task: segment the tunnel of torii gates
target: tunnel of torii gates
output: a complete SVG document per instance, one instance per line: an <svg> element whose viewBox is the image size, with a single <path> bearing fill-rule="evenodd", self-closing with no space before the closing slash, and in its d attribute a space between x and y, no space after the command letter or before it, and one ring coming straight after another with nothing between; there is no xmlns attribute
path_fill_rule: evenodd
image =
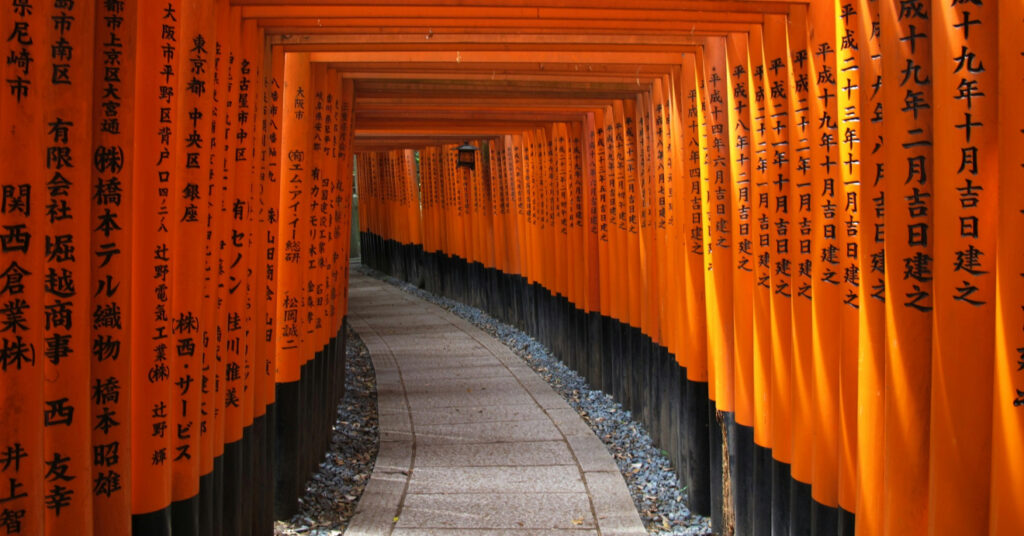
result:
<svg viewBox="0 0 1024 536"><path fill-rule="evenodd" d="M271 534L273 518L293 514L301 489L324 452L342 382L354 172L361 202L358 220L364 263L441 294L470 302L536 336L590 381L632 409L675 463L694 511L712 516L718 532L744 534L1024 535L1024 245L1024 3L1016 0L829 0L801 1L340 0L11 0L2 6L0 269L0 534ZM456 145L478 146L473 169L456 166Z"/></svg>

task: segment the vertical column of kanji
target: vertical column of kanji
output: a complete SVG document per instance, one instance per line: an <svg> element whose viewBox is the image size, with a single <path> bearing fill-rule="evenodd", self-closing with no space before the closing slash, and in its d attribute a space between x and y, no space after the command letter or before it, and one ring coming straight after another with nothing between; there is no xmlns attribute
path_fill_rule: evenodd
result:
<svg viewBox="0 0 1024 536"><path fill-rule="evenodd" d="M731 188L732 219L730 229L730 243L734 245L732 269L734 333L734 376L735 418L737 423L748 427L753 426L754 399L753 380L753 297L754 283L753 274L756 261L753 257L751 194L753 189L750 170L750 101L749 97L750 77L746 35L733 33L726 37L726 55L727 105L728 119L725 123L728 131L729 163L732 177Z"/></svg>
<svg viewBox="0 0 1024 536"><path fill-rule="evenodd" d="M708 37L704 49L705 94L707 98L707 112L704 118L708 140L708 175L702 182L706 228L705 261L707 273L705 287L707 296L708 354L713 363L708 369L714 371L713 399L718 411L732 412L734 399L733 296L732 281L733 259L731 232L731 191L733 178L730 167L729 136L725 130L729 122L728 95L731 89L728 85L728 68L726 56L726 39L722 37Z"/></svg>
<svg viewBox="0 0 1024 536"><path fill-rule="evenodd" d="M532 142L530 146L531 161L532 209L534 216L534 245L536 254L534 258L537 283L542 287L550 289L549 269L552 265L552 251L548 249L549 221L549 211L552 202L551 195L551 177L548 167L547 141L548 137L546 131L540 127L532 131ZM538 329L545 328L547 323L539 324ZM538 318L538 322L543 322L543 318Z"/></svg>
<svg viewBox="0 0 1024 536"><path fill-rule="evenodd" d="M482 234L481 219L481 207L480 202L482 186L481 173L483 168L482 164L476 165L466 173L467 183L466 214L467 258L470 264L476 264L482 262L482 243L480 239ZM406 179L405 186L408 193L409 174L405 173ZM476 160L482 160L481 154L478 150L475 156ZM478 141L472 139L471 143L476 147L480 147Z"/></svg>
<svg viewBox="0 0 1024 536"><path fill-rule="evenodd" d="M492 258L493 268L504 273L507 242L504 226L504 216L502 208L504 192L503 176L501 172L503 164L503 151L497 138L484 142L487 147L488 158L489 198L488 210L490 215L492 234L487 240L492 241ZM420 173L422 195L425 199L426 193L423 187L423 173Z"/></svg>
<svg viewBox="0 0 1024 536"><path fill-rule="evenodd" d="M682 151L686 168L686 208L684 212L686 223L684 237L686 241L685 300L685 316L686 320L685 339L689 348L684 364L687 368L687 376L690 381L698 383L707 383L706 347L707 343L705 288L704 290L704 222L701 192L702 163L700 127L702 119L702 101L698 92L698 74L695 54L683 55L682 89L686 112L679 139L687 140Z"/></svg>
<svg viewBox="0 0 1024 536"><path fill-rule="evenodd" d="M628 285L624 288L627 292L628 314L627 323L638 330L642 327L643 293L643 278L640 248L640 205L638 200L641 194L641 186L639 168L640 157L637 147L638 138L636 100L626 99L622 101L622 118L616 122L617 126L621 123L622 171L622 181L619 193L620 227L625 233L625 256L623 260ZM635 370L635 365L631 365L631 370Z"/></svg>
<svg viewBox="0 0 1024 536"><path fill-rule="evenodd" d="M616 139L615 121L612 106L606 106L603 112L604 166L606 190L608 259L607 265L609 274L607 291L609 296L608 309L605 314L612 320L626 321L623 310L623 250L620 238L618 196L619 184L616 177L616 173L618 154Z"/></svg>
<svg viewBox="0 0 1024 536"><path fill-rule="evenodd" d="M208 42L212 48L212 101L208 156L211 168L206 184L208 217L207 222L203 312L202 317L210 320L203 324L204 358L203 370L208 391L202 394L208 417L208 430L212 438L212 457L214 461L213 485L209 499L204 499L201 516L205 525L208 521L215 532L223 532L225 528L224 492L225 486L225 372L227 364L223 320L225 316L224 265L226 237L225 233L230 223L224 208L227 197L225 178L228 146L225 140L228 120L227 90L229 51L225 43L229 29L229 7L226 2L218 2L215 7L216 27Z"/></svg>
<svg viewBox="0 0 1024 536"><path fill-rule="evenodd" d="M284 59L284 97L282 125L281 155L282 167L278 240L281 248L278 253L277 346L276 388L277 392L277 495L275 499L275 511L278 515L291 513L294 509L293 502L299 491L304 470L297 465L300 446L301 422L299 403L299 383L304 356L300 352L300 331L304 329L304 319L300 318L300 307L303 289L306 282L303 242L308 238L302 232L311 210L304 191L310 181L308 156L310 152L310 116L307 112L307 96L310 89L310 66L308 53L287 53Z"/></svg>
<svg viewBox="0 0 1024 536"><path fill-rule="evenodd" d="M770 31L786 46L788 65L771 60L771 81L768 88L771 97L787 100L787 123L773 122L769 136L774 143L785 142L785 146L776 146L771 162L776 169L785 167L786 176L769 171L773 188L788 194L774 198L772 225L774 233L773 291L790 306L790 318L781 320L788 331L778 334L780 345L772 349L777 366L788 367L788 388L777 383L777 405L786 407L778 415L787 422L778 422L779 429L790 428L790 435L781 440L777 449L789 451L791 498L783 498L781 504L789 503L784 518L794 535L809 531L814 423L814 375L811 290L813 282L813 167L811 162L818 143L813 139L811 103L814 98L809 79L816 75L808 62L806 8L791 9L787 30L783 32ZM777 369L776 380L787 374ZM784 69L782 78L775 76L779 68ZM781 355L788 364L782 366ZM777 500L777 489L772 499Z"/></svg>
<svg viewBox="0 0 1024 536"><path fill-rule="evenodd" d="M221 26L218 16L205 37L208 58L206 63L208 75L206 90L210 95L209 117L202 132L206 142L201 157L210 170L205 177L199 177L200 196L195 203L206 207L206 216L203 220L203 269L201 310L200 317L207 320L201 323L199 339L202 343L201 408L200 413L203 418L200 431L201 487L200 526L220 530L222 525L221 490L223 479L222 459L223 447L223 412L221 408L223 397L223 361L219 355L218 318L218 292L220 255L219 238L223 220L218 216L222 197L218 182L221 145L217 130L222 112L220 81L223 77L222 50L218 43ZM220 14L221 8L218 3L213 13Z"/></svg>
<svg viewBox="0 0 1024 536"><path fill-rule="evenodd" d="M644 418L655 426L666 447L670 447L665 425L668 421L668 397L658 397L659 386L658 379L663 368L661 348L667 348L667 342L662 300L666 293L664 284L662 263L664 256L663 240L658 240L662 233L657 211L664 172L664 163L658 159L657 115L656 102L662 96L654 94L655 85L661 81L656 80L651 83L650 89L640 94L637 100L638 124L637 134L639 159L642 163L640 198L641 232L641 265L644 276L643 324L647 326L643 333L649 337L651 344L644 340L641 355L645 362L640 372L641 393L639 397L645 412ZM659 411L659 407L664 407L665 411Z"/></svg>
<svg viewBox="0 0 1024 536"><path fill-rule="evenodd" d="M1024 245L1020 231L1024 222L1024 184L1019 179L1024 160L1019 148L1024 146L1024 103L1015 92L1024 78L1024 34L1018 30L1024 18L1024 4L1017 2L998 3L998 45L999 85L997 90L999 113L998 235L996 271L997 275L993 427L991 469L991 494L989 516L989 535L1024 533L1024 509L1018 508L1024 499L1024 462L1019 454L1024 451Z"/></svg>
<svg viewBox="0 0 1024 536"><path fill-rule="evenodd" d="M538 128L535 132L535 182L538 187L535 198L537 203L538 257L538 283L553 295L558 292L555 277L555 264L558 257L555 253L555 213L558 201L556 184L561 180L555 176L554 161L552 157L552 133L546 128Z"/></svg>
<svg viewBox="0 0 1024 536"><path fill-rule="evenodd" d="M509 251L510 241L508 227L508 195L509 191L508 176L505 163L505 145L503 136L491 139L487 151L489 157L487 162L490 167L490 190L493 218L495 258L495 269L505 275L509 274ZM506 296L498 297L499 302L507 305ZM420 177L422 181L426 175L422 171ZM500 285L497 292L504 292ZM509 311L506 305L505 312Z"/></svg>
<svg viewBox="0 0 1024 536"><path fill-rule="evenodd" d="M867 47L866 39L853 4L835 0L837 54L836 58L837 108L840 178L842 185L839 204L843 218L837 235L842 274L841 292L843 305L841 311L842 348L839 376L839 438L838 503L845 515L856 511L857 460L857 422L860 331L860 257L865 236L861 234L860 209L862 194L861 142L863 133L861 103L861 57L859 51L862 42Z"/></svg>
<svg viewBox="0 0 1024 536"><path fill-rule="evenodd" d="M480 182L480 245L482 258L481 262L486 269L494 269L494 230L492 220L492 180L490 162L493 157L490 151L488 140L480 140L480 151L478 155L478 174ZM413 160L412 175L412 190L414 197L414 205L413 216L418 218L419 211L418 204L419 199L417 194L415 168L415 163ZM489 293L489 285L481 288L482 300L486 300ZM482 157L486 155L486 162Z"/></svg>
<svg viewBox="0 0 1024 536"><path fill-rule="evenodd" d="M571 300L572 296L569 287L568 268L571 261L568 239L569 223L568 219L569 215L568 207L569 203L570 171L568 164L568 145L567 134L564 123L557 123L552 126L549 140L552 174L551 178L553 190L551 199L554 204L553 209L553 226L551 230L553 237L552 244L554 248L550 253L555 262L554 269L553 290L564 297Z"/></svg>
<svg viewBox="0 0 1024 536"><path fill-rule="evenodd" d="M340 247L340 209L341 199L338 154L338 124L340 120L339 112L341 93L341 81L339 72L329 68L325 85L325 151L327 162L325 172L329 174L327 202L328 208L326 227L324 231L326 266L324 296L324 328L326 351L326 376L324 380L327 402L324 414L324 428L325 432L322 445L326 446L329 442L329 434L325 431L330 429L336 408L337 396L340 392L338 382L339 361L335 343L339 333L337 321L338 307L338 281L342 267L339 263L342 257Z"/></svg>
<svg viewBox="0 0 1024 536"><path fill-rule="evenodd" d="M690 486L696 497L691 500L691 508L710 516L717 498L713 498L710 443L703 434L710 429L710 405L714 397L714 363L708 358L711 345L708 324L711 298L707 292L709 278L705 253L712 244L708 237L712 223L707 216L708 205L705 198L710 172L707 129L708 100L706 90L705 62L702 50L698 50L693 59L693 84L691 88L695 109L690 125L693 137L692 154L694 170L690 172L693 179L694 210L699 216L701 236L700 266L694 275L698 278L695 282L700 287L701 301L699 309L695 312L699 318L695 328L700 330L700 350L691 354L691 364L694 368L694 376L699 375L700 380L688 389L688 403L691 407L689 420L694 436L691 440L691 467Z"/></svg>
<svg viewBox="0 0 1024 536"><path fill-rule="evenodd" d="M523 182L526 198L525 208L526 214L525 226L528 256L527 275L528 283L532 284L540 280L540 271L542 250L538 245L538 230L541 205L538 201L541 183L537 171L537 160L536 131L525 131L522 137L523 169L524 176Z"/></svg>
<svg viewBox="0 0 1024 536"><path fill-rule="evenodd" d="M421 186L423 195L424 242L424 251L428 253L436 252L439 240L438 221L438 197L439 187L435 180L434 162L429 149L419 151L420 161Z"/></svg>
<svg viewBox="0 0 1024 536"><path fill-rule="evenodd" d="M711 331L718 328L709 325L713 323L712 313L718 306L714 303L718 298L709 291L709 286L713 287L713 279L709 272L709 256L714 244L711 237L713 225L713 221L710 215L714 210L711 204L710 190L712 169L708 117L710 109L707 87L708 82L706 50L702 47L696 54L695 60L697 87L697 94L699 102L697 135L700 160L700 210L703 224L702 281L705 297L705 309L702 313L707 347L705 353L698 357L706 363L708 396L708 402L715 401L715 362L711 352L714 343Z"/></svg>
<svg viewBox="0 0 1024 536"><path fill-rule="evenodd" d="M504 172L506 177L508 210L506 217L506 232L509 237L508 256L508 273L517 277L522 276L523 254L523 240L521 232L521 205L523 199L521 189L521 170L519 165L521 158L518 142L515 136L507 135L503 137L504 155ZM515 302L513 310L518 313L521 302ZM515 321L520 322L522 317L516 316ZM513 295L518 297L518 291Z"/></svg>
<svg viewBox="0 0 1024 536"><path fill-rule="evenodd" d="M205 187L210 171L210 161L205 151L210 142L209 136L212 120L212 88L206 87L211 80L210 50L213 44L210 31L215 18L212 3L195 0L184 0L181 6L181 48L177 68L180 77L176 93L179 98L177 120L182 127L175 134L175 153L179 155L171 188L172 194L177 201L173 218L178 230L171 242L171 255L177 262L173 278L171 306L171 344L175 364L172 374L174 399L172 407L175 435L172 439L174 523L175 530L198 531L198 503L189 500L197 497L202 458L198 442L202 433L202 324L202 294L195 287L197 281L201 281L205 270L205 251L195 246L195 237L204 234L208 212Z"/></svg>
<svg viewBox="0 0 1024 536"><path fill-rule="evenodd" d="M324 184L326 178L323 131L324 105L324 85L327 67L322 62L311 65L310 111L311 115L311 150L310 154L311 178L307 192L310 200L310 210L304 235L306 239L303 244L308 253L305 266L309 280L303 290L303 312L305 323L301 345L304 358L303 383L305 387L305 397L303 403L305 410L304 426L310 440L304 443L302 455L304 475L314 469L314 454L320 435L318 430L324 405L321 368L324 361L322 354L323 345L322 332L323 319L321 305L324 272L320 233L322 229Z"/></svg>
<svg viewBox="0 0 1024 536"><path fill-rule="evenodd" d="M989 356L994 354L996 276L995 265L999 199L998 96L997 2L944 2L935 4L931 16L934 45L933 51L934 175L934 304L932 340L932 380L929 467L929 531L935 535L986 532L989 508L993 359L967 360L966 355Z"/></svg>
<svg viewBox="0 0 1024 536"><path fill-rule="evenodd" d="M0 191L0 315L0 426L4 430L0 445L0 529L7 535L44 533L45 490L43 413L49 407L44 405L44 357L48 357L44 345L44 261L48 197L50 174L45 167L45 147L48 143L43 93L51 74L45 65L45 37L50 23L50 5L21 3L7 4L0 13L0 27L7 37L3 45L5 90L0 96L0 156L6 168ZM78 255L92 255L88 248Z"/></svg>
<svg viewBox="0 0 1024 536"><path fill-rule="evenodd" d="M560 220L558 230L560 237L559 245L565 247L565 263L559 274L560 282L564 287L564 293L570 304L574 305L578 302L577 285L579 279L576 275L579 242L575 235L575 214L574 207L575 199L576 171L575 154L570 123L556 123L555 128L555 148L557 152L556 158L561 176L560 191L562 195ZM565 319L566 323L571 320Z"/></svg>
<svg viewBox="0 0 1024 536"><path fill-rule="evenodd" d="M885 418L885 483L883 491L885 505L885 534L909 534L926 532L928 500L921 491L928 483L928 438L931 376L932 282L933 243L931 230L932 214L932 82L930 13L925 2L898 2L894 0L881 0L879 5L883 67L883 100L893 105L884 122L884 166L893 181L893 188L888 189L885 213L885 259L887 336Z"/></svg>
<svg viewBox="0 0 1024 536"><path fill-rule="evenodd" d="M565 270L566 285L569 302L575 310L583 310L586 299L584 295L587 277L584 261L585 257L583 227L583 149L581 145L582 125L578 123L562 123L565 135L565 170L566 174L565 241L568 252L568 264ZM577 332L573 324L569 324L570 337ZM573 315L566 321L572 323L575 319L574 312L569 312Z"/></svg>
<svg viewBox="0 0 1024 536"><path fill-rule="evenodd" d="M883 500L884 466L885 307L884 218L885 183L883 177L882 122L883 118L882 67L878 3L874 0L860 0L853 5L858 26L855 31L860 57L860 125L861 153L859 257L860 280L859 317L857 420L857 437L856 452L857 485L856 522L858 534L881 534L885 504ZM849 11L845 3L841 9L841 15Z"/></svg>
<svg viewBox="0 0 1024 536"><path fill-rule="evenodd" d="M593 129L592 134L594 142L593 160L596 190L594 201L596 208L598 220L598 241L597 250L598 272L598 302L596 310L604 316L610 316L611 300L611 271L610 226L610 209L607 159L604 110L599 110L593 113Z"/></svg>
<svg viewBox="0 0 1024 536"><path fill-rule="evenodd" d="M461 225L464 247L462 256L470 265L477 260L474 242L474 230L475 205L474 185L477 177L477 168L469 169L463 168L460 174L462 189L460 190L462 205L462 212ZM457 151L454 152L454 158L457 158ZM479 143L474 140L472 143Z"/></svg>
<svg viewBox="0 0 1024 536"><path fill-rule="evenodd" d="M46 534L92 533L91 441L87 440L93 427L108 428L123 419L108 412L97 414L94 423L91 417L90 386L85 379L90 377L90 325L82 321L91 312L92 327L121 328L121 309L114 303L100 304L93 310L89 299L78 291L89 287L90 258L82 253L91 250L91 235L82 222L91 220L90 194L92 178L88 159L92 151L92 122L91 100L80 96L91 94L94 74L89 61L93 57L95 5L54 0L49 18L49 32L44 38L51 52L36 65L50 76L43 83L44 112L42 118L46 125L44 153L34 157L44 158L46 183L44 232L46 248L43 306L44 317L42 353L46 358L44 365L44 492ZM97 216L96 227L106 240L125 223L116 206Z"/></svg>
<svg viewBox="0 0 1024 536"><path fill-rule="evenodd" d="M765 111L767 149L768 217L772 240L770 285L772 294L770 307L772 346L771 399L771 428L772 456L777 461L787 465L793 461L791 368L792 364L792 277L790 243L790 214L789 210L791 141L789 96L793 87L790 83L792 69L787 50L787 17L780 15L767 15L764 31L765 85L769 93ZM773 477L773 524L779 519L775 506L788 504L783 488L779 488L783 467L776 465Z"/></svg>
<svg viewBox="0 0 1024 536"><path fill-rule="evenodd" d="M339 176L341 200L340 245L342 253L340 274L338 329L342 329L342 323L347 315L349 288L349 263L351 247L351 223L354 187L352 162L354 157L352 148L354 133L354 80L342 78L338 127ZM344 376L344 366L338 373ZM344 378L337 380L343 382Z"/></svg>
<svg viewBox="0 0 1024 536"><path fill-rule="evenodd" d="M810 6L804 26L797 26L794 32L806 36L814 29L808 41L808 74L810 90L811 153L810 194L812 233L811 238L812 260L812 300L813 424L808 432L812 442L812 469L811 473L812 497L820 506L836 507L838 490L837 469L839 446L839 371L843 352L841 314L843 296L839 271L844 256L840 251L839 233L843 224L841 197L843 188L839 153L840 133L836 105L836 38L834 1Z"/></svg>
<svg viewBox="0 0 1024 536"><path fill-rule="evenodd" d="M771 310L772 290L770 280L772 268L771 263L771 199L772 178L769 174L769 160L773 152L767 139L771 103L766 88L763 30L761 26L755 26L748 37L750 61L749 74L749 95L753 95L749 110L751 161L750 170L752 187L751 220L755 222L753 252L756 259L752 292L753 302L753 387L755 395L754 414L754 442L765 449L773 446L771 434L772 396L772 353Z"/></svg>
<svg viewBox="0 0 1024 536"><path fill-rule="evenodd" d="M531 155L532 145L532 136L530 131L525 131L519 138L519 148L516 166L522 195L520 233L522 244L522 275L528 284L534 283L536 275L534 267L536 260L536 253L534 247L534 231L533 196L534 190L532 165L533 159ZM527 309L528 319L532 313L528 310L532 304L523 304Z"/></svg>
<svg viewBox="0 0 1024 536"><path fill-rule="evenodd" d="M93 103L93 174L92 217L94 221L109 208L119 210L122 221L131 219L132 189L125 169L130 171L134 165L129 126L133 124L135 104L134 88L126 83L134 80L136 47L137 1L103 4L97 8L96 20ZM92 431L92 453L93 533L121 534L131 531L130 467L130 411L131 359L120 354L131 330L131 315L124 314L120 326L94 327L92 333L91 382L93 415L110 417ZM93 233L93 246L88 249L95 292L91 294L94 306L102 308L115 306L123 311L130 310L131 263L129 231L123 228L111 230L109 241L99 229ZM123 252L115 255L92 255L102 247L110 248L112 244Z"/></svg>
<svg viewBox="0 0 1024 536"><path fill-rule="evenodd" d="M675 352L678 339L678 279L675 275L678 269L675 254L675 223L673 183L673 164L675 160L670 124L671 104L666 92L671 90L669 78L665 76L654 81L652 92L652 148L654 163L653 195L651 199L655 246L658 252L658 285L662 292L656 299L658 306L663 346L671 353Z"/></svg>
<svg viewBox="0 0 1024 536"><path fill-rule="evenodd" d="M653 133L654 121L652 92L643 92L637 97L636 126L636 144L638 180L635 203L639 217L639 258L641 281L641 310L640 325L642 333L650 337L654 344L663 345L664 341L661 334L659 308L660 287L658 277L659 272L658 267L659 252L655 235L657 227L653 219L653 200L657 194L655 190L657 181L657 166L654 161L653 149L654 145ZM647 374L650 370L640 370L641 374ZM651 386L644 389L655 389Z"/></svg>
<svg viewBox="0 0 1024 536"><path fill-rule="evenodd" d="M431 164L431 174L433 183L436 190L435 196L436 204L436 212L435 217L437 238L438 238L436 250L443 254L446 250L448 241L447 228L448 185L445 181L444 168L444 164L441 155L442 147L428 147L425 153Z"/></svg>
<svg viewBox="0 0 1024 536"><path fill-rule="evenodd" d="M222 4L220 8L217 42L221 50L220 72L223 76L218 82L218 102L221 108L217 118L218 124L219 152L214 165L217 187L221 192L219 207L215 207L214 216L222 220L217 240L220 250L218 294L218 310L215 316L223 366L224 397L222 403L224 415L224 482L223 505L224 519L223 530L226 535L242 533L243 503L242 496L243 462L244 408L248 400L244 387L245 363L244 332L244 265L245 225L248 208L240 199L239 194L247 191L247 185L243 185L236 162L237 134L240 130L237 121L237 108L241 60L239 54L240 13L237 7L227 7Z"/></svg>
<svg viewBox="0 0 1024 536"><path fill-rule="evenodd" d="M133 532L170 534L171 473L173 424L171 365L171 325L168 312L171 277L171 188L176 159L175 144L177 109L176 93L180 44L178 31L181 12L177 0L140 3L138 13L138 56L135 83L136 104L133 200L132 283L131 296L133 316L131 349L132 365L132 481L147 483L132 487ZM100 243L96 252L117 254L117 246Z"/></svg>
<svg viewBox="0 0 1024 536"><path fill-rule="evenodd" d="M244 359L243 388L246 394L243 409L243 464L242 489L252 490L243 496L243 510L242 533L253 533L253 527L261 523L261 510L258 503L263 492L257 459L261 456L260 444L264 442L263 432L256 420L257 414L262 414L265 407L265 393L262 382L258 382L259 361L264 357L256 352L256 328L254 320L254 298L257 260L255 246L257 234L256 221L258 210L257 196L259 187L258 160L256 149L257 135L253 125L258 125L259 79L260 53L262 49L255 19L243 19L240 35L238 92L236 112L235 161L238 170L241 192L237 195L245 204L245 218L241 225L245 233L242 250L242 286L244 290L242 309L242 330Z"/></svg>

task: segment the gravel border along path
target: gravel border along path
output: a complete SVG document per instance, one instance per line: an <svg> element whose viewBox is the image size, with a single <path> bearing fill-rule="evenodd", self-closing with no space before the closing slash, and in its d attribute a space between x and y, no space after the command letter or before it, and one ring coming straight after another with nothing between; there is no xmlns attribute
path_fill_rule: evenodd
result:
<svg viewBox="0 0 1024 536"><path fill-rule="evenodd" d="M686 493L668 459L653 443L651 438L641 425L633 420L630 412L626 410L608 394L589 387L583 378L551 354L550 350L530 336L511 326L495 319L480 310L450 299L437 296L415 286L360 265L357 270L441 307L470 322L502 342L548 382L580 415L607 447L623 475L638 511L649 533L661 535L712 535L709 518L691 514L684 502Z"/></svg>
<svg viewBox="0 0 1024 536"><path fill-rule="evenodd" d="M347 326L345 397L338 403L338 417L333 427L331 446L319 468L307 484L305 495L300 500L300 512L289 520L280 520L275 523L275 536L311 535L318 536L335 536L344 532L373 470L379 446L376 378L369 352L356 332Z"/></svg>

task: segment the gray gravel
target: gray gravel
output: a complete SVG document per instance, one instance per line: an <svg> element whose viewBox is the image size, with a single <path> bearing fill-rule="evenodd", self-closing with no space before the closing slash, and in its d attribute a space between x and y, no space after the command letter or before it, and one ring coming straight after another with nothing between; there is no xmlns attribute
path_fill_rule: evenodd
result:
<svg viewBox="0 0 1024 536"><path fill-rule="evenodd" d="M339 535L345 530L372 472L378 451L379 443L376 379L369 352L357 334L349 327L347 331L345 396L338 405L338 416L333 428L330 448L318 470L307 484L305 495L300 500L300 512L289 520L280 520L275 523L275 535L305 535L328 536Z"/></svg>
<svg viewBox="0 0 1024 536"><path fill-rule="evenodd" d="M549 349L533 338L513 327L499 321L480 310L450 299L437 296L408 283L363 266L358 269L367 275L384 281L420 298L435 304L470 322L500 340L546 380L583 418L612 454L624 477L638 511L650 534L669 535L712 535L709 518L692 514L685 505L686 492L667 457L656 447L642 425L632 419L632 415L606 393L589 387L584 379L554 356Z"/></svg>

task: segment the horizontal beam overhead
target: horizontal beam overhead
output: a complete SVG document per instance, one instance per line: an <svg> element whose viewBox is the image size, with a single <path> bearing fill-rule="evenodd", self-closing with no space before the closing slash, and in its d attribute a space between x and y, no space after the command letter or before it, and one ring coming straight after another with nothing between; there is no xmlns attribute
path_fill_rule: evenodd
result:
<svg viewBox="0 0 1024 536"><path fill-rule="evenodd" d="M763 24L766 15L786 15L806 8L806 0L632 0L478 0L230 0L244 19L256 21L273 47L282 47L285 53L307 53L312 63L322 64L354 82L356 148L407 146L473 136L500 136L563 121L579 121L588 112L605 109L617 100L632 99L651 91L656 82L680 71L685 55L699 53L707 37L750 33Z"/></svg>

